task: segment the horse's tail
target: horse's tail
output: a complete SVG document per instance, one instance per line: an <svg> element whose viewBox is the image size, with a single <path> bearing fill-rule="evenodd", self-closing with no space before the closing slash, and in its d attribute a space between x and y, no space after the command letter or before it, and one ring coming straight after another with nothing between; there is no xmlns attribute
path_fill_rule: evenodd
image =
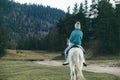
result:
<svg viewBox="0 0 120 80"><path fill-rule="evenodd" d="M81 60L82 58L81 59L81 54L83 54L83 51L81 49L77 48L77 49L74 54L75 54L74 58L75 56L75 62L76 68L78 75L77 75L80 80L86 80L82 72L83 66L83 60Z"/></svg>

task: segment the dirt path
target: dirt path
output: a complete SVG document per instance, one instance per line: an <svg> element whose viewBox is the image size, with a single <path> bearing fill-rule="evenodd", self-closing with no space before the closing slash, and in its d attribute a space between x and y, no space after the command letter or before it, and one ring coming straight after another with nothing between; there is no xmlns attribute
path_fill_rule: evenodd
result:
<svg viewBox="0 0 120 80"><path fill-rule="evenodd" d="M120 77L120 67L113 67L105 66L98 64L100 65L90 65L86 67L84 67L84 70L87 71L99 73L106 73L115 75L119 77Z"/></svg>
<svg viewBox="0 0 120 80"><path fill-rule="evenodd" d="M87 71L99 73L106 73L115 75L119 77L120 77L120 67L111 66L111 64L107 65L109 64L88 64L88 66L83 68L84 71ZM46 60L44 61L36 61L35 63L44 65L53 66L63 66L62 63L63 62L51 60Z"/></svg>

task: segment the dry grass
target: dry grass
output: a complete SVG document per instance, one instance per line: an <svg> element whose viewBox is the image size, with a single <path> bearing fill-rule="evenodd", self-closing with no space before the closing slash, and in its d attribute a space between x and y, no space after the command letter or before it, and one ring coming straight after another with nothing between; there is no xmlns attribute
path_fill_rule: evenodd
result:
<svg viewBox="0 0 120 80"><path fill-rule="evenodd" d="M62 54L60 54L57 52L58 53L54 52L50 52L44 51L34 50L36 51L32 50L18 50L20 51L12 50L8 50L10 49L6 50L6 52L5 56L4 56L0 59L5 60L27 60L31 61L38 60L50 59L54 59L56 56L60 56Z"/></svg>

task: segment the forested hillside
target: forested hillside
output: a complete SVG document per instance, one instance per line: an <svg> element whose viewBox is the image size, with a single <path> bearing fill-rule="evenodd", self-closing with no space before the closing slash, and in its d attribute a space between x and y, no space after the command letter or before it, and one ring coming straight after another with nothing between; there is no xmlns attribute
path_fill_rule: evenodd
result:
<svg viewBox="0 0 120 80"><path fill-rule="evenodd" d="M9 34L9 38L12 39L16 39L22 36L34 36L34 35L40 38L43 37L48 34L48 32L52 30L55 26L55 23L66 14L61 10L53 8L51 8L48 6L46 7L42 5L28 4L22 4L16 3L12 1L5 0L3 1L4 0L0 1L1 4L0 9L2 12L0 13L1 25L5 27L6 27L7 31L8 29ZM5 3L1 3L6 1L5 5L2 5Z"/></svg>
<svg viewBox="0 0 120 80"><path fill-rule="evenodd" d="M45 7L41 5L31 5L15 3L16 2L5 0L0 0L0 48L3 53L3 48L16 49L39 50L44 50L63 51L66 47L66 38L69 38L71 32L74 28L74 25L76 21L80 21L81 22L82 30L84 35L83 36L82 46L84 47L86 51L90 51L91 53L104 54L119 54L120 52L120 4L116 4L116 8L113 8L111 3L107 0L101 0L96 2L96 0L91 0L92 2L91 6L89 8L88 6L88 2L89 1L85 0L85 4L81 3L79 7L77 2L74 6L72 15L69 13L70 9L70 7L68 7L68 12L66 13L60 10L48 7Z"/></svg>

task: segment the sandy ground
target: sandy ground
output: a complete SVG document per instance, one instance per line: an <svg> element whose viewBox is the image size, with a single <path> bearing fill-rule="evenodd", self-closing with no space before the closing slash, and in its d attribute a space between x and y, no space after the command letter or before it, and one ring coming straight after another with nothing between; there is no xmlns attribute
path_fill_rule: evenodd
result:
<svg viewBox="0 0 120 80"><path fill-rule="evenodd" d="M115 75L119 77L120 77L120 67L115 66L111 66L112 64L113 63L109 64L88 64L88 66L83 68L84 71L87 71L99 73L106 73ZM44 61L36 61L35 63L43 65L54 66L63 66L62 63L63 62L51 60L46 60Z"/></svg>

